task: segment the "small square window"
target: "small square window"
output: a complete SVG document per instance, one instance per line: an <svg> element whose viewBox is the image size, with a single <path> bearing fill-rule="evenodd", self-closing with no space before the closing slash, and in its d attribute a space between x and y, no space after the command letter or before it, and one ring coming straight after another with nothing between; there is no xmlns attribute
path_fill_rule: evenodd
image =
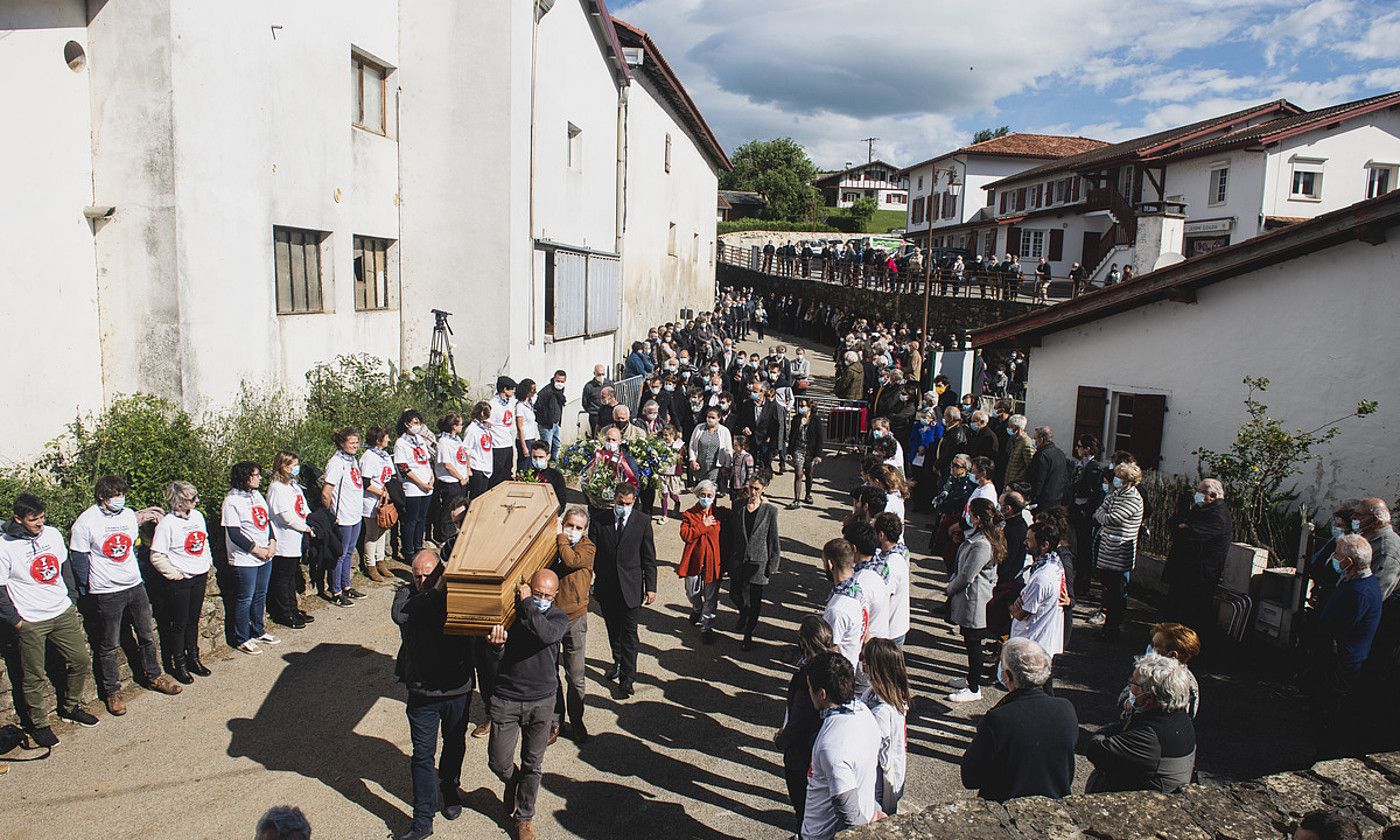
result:
<svg viewBox="0 0 1400 840"><path fill-rule="evenodd" d="M1297 200L1320 200L1322 187L1323 175L1320 165L1307 164L1303 165L1295 164L1293 169L1290 193L1290 198Z"/></svg>
<svg viewBox="0 0 1400 840"><path fill-rule="evenodd" d="M387 104L387 79L389 70L352 52L352 121L355 126L380 134L387 134L386 120Z"/></svg>

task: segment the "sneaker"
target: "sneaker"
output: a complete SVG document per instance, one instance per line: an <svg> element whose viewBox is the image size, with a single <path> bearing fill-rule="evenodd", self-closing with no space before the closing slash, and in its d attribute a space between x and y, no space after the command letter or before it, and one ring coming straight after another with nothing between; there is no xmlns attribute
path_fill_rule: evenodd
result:
<svg viewBox="0 0 1400 840"><path fill-rule="evenodd" d="M52 748L58 744L59 740L50 727L45 726L34 729L30 734L32 740L36 747L43 748Z"/></svg>
<svg viewBox="0 0 1400 840"><path fill-rule="evenodd" d="M353 588L349 588L343 593L349 596L349 597L357 599L366 597L366 594Z"/></svg>
<svg viewBox="0 0 1400 840"><path fill-rule="evenodd" d="M797 510L801 508L801 501L795 500L787 505L786 510Z"/></svg>
<svg viewBox="0 0 1400 840"><path fill-rule="evenodd" d="M1101 611L1096 613L1088 619L1087 624L1090 627L1100 627L1104 625L1106 621L1106 613Z"/></svg>
<svg viewBox="0 0 1400 840"><path fill-rule="evenodd" d="M951 680L950 679L949 686L954 689L966 689L968 685L967 679L959 677Z"/></svg>
<svg viewBox="0 0 1400 840"><path fill-rule="evenodd" d="M280 639L269 633L265 633L254 640L269 645L275 645L280 643Z"/></svg>
<svg viewBox="0 0 1400 840"><path fill-rule="evenodd" d="M354 606L354 602L346 593L341 593L334 602L339 606L344 607Z"/></svg>
<svg viewBox="0 0 1400 840"><path fill-rule="evenodd" d="M981 694L980 689L969 689L965 687L949 695L945 698L950 702L958 703L973 702L981 699Z"/></svg>
<svg viewBox="0 0 1400 840"><path fill-rule="evenodd" d="M72 710L65 712L59 712L59 717L66 720L76 723L85 728L91 728L96 726L100 723L99 719L82 708L75 706Z"/></svg>
<svg viewBox="0 0 1400 840"><path fill-rule="evenodd" d="M236 649L246 654L255 655L261 654L264 651L251 639L239 645Z"/></svg>

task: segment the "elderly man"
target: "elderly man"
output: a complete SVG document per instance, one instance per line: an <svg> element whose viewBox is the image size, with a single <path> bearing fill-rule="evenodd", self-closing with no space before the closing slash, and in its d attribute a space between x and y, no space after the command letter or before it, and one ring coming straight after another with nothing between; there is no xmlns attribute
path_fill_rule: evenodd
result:
<svg viewBox="0 0 1400 840"><path fill-rule="evenodd" d="M412 746L413 818L410 828L398 840L420 840L433 834L433 819L441 794L442 813L448 820L457 818L462 811L459 790L460 772L464 755L468 705L474 684L471 637L444 633L447 606L444 567L435 549L425 549L415 554L412 564L413 580L396 591L390 614L402 633L395 674L408 690L407 711ZM443 751L437 770L433 770L439 732L443 740Z"/></svg>
<svg viewBox="0 0 1400 840"><path fill-rule="evenodd" d="M1127 717L1097 733L1081 731L1076 751L1089 759L1095 767L1086 783L1085 793L1144 790L1172 793L1190 782L1195 763L1196 743L1193 722L1187 710L1191 695L1191 678L1187 667L1175 659L1153 652L1137 658L1129 686L1127 701L1132 711Z"/></svg>
<svg viewBox="0 0 1400 840"><path fill-rule="evenodd" d="M585 656L590 591L594 575L595 546L588 537L589 513L585 507L572 507L564 514L560 531L556 539L558 556L552 567L559 579L559 588L555 604L566 613L568 624L560 652L566 678L567 691L562 683L556 695L555 720L550 735L550 742L557 738L564 726L567 712L568 729L563 733L581 745L590 738L583 720L586 687Z"/></svg>
<svg viewBox="0 0 1400 840"><path fill-rule="evenodd" d="M964 418L958 406L950 406L943 411L944 423L944 431L938 446L936 461L936 466L940 475L947 476L954 457L960 454L970 454L971 444L971 434L963 422Z"/></svg>
<svg viewBox="0 0 1400 840"><path fill-rule="evenodd" d="M1051 674L1051 657L1035 642L1028 638L1012 638L1003 645L998 672L1009 691L982 719L961 761L961 777L964 788L977 789L979 797L998 802L1026 796L1043 796L1056 799L1068 796L1073 782L1078 721L1074 707L1068 699L1047 695L1043 689Z"/></svg>
<svg viewBox="0 0 1400 840"><path fill-rule="evenodd" d="M1168 620L1182 623L1204 633L1215 623L1212 617L1214 594L1222 574L1233 535L1232 517L1224 498L1224 487L1218 479L1208 478L1201 481L1195 489L1193 503L1173 524L1171 545L1163 577L1169 587Z"/></svg>
<svg viewBox="0 0 1400 840"><path fill-rule="evenodd" d="M614 428L618 429L621 433L623 442L628 443L645 438L647 434L646 430L632 421L630 408L620 403L613 406L611 413Z"/></svg>
<svg viewBox="0 0 1400 840"><path fill-rule="evenodd" d="M974 457L985 457L994 462L998 459L1000 442L997 437L996 432L990 426L988 413L979 409L973 412L968 426L971 437L970 446L970 454ZM988 477L995 480L995 473Z"/></svg>
<svg viewBox="0 0 1400 840"><path fill-rule="evenodd" d="M597 429L596 418L597 413L602 404L601 399L603 389L611 384L606 375L606 367L600 363L593 367L593 377L582 387L582 409L588 416L591 434L596 434Z"/></svg>
<svg viewBox="0 0 1400 840"><path fill-rule="evenodd" d="M1065 453L1053 442L1053 430L1048 426L1040 426L1035 431L1036 451L1032 459L1028 480L1030 485L1029 500L1039 511L1065 506L1070 486L1069 462Z"/></svg>
<svg viewBox="0 0 1400 840"><path fill-rule="evenodd" d="M554 603L560 585L556 574L548 569L541 569L518 588L514 619L508 631L503 625L493 625L486 639L498 661L491 711L492 725L488 749L490 769L505 783L503 802L506 817L514 819L517 840L535 840L532 823L542 772L542 765L553 721L558 678L558 649L568 630L569 621L564 610ZM520 764L515 761L517 742L520 746Z"/></svg>
<svg viewBox="0 0 1400 840"><path fill-rule="evenodd" d="M611 384L601 388L598 398L598 405L595 411L590 414L590 420L594 436L600 436L614 417L613 408L619 405L615 389Z"/></svg>
<svg viewBox="0 0 1400 840"><path fill-rule="evenodd" d="M997 482L998 486L1008 487L1014 484L1024 483L1028 480L1032 461L1036 451L1036 444L1026 432L1027 420L1024 415L1014 414L1007 418L1006 427L1008 438L1007 445L1002 448L1003 457L1001 461L1002 481Z"/></svg>
<svg viewBox="0 0 1400 840"><path fill-rule="evenodd" d="M1373 556L1372 547L1362 535L1348 534L1338 537L1330 565L1342 578L1318 615L1318 626L1324 642L1320 647L1314 673L1314 687L1321 730L1319 741L1329 755L1348 755L1361 746L1358 742L1358 719L1348 711L1347 702L1354 692L1362 664L1366 661L1382 617L1382 595L1378 577L1372 572Z"/></svg>
<svg viewBox="0 0 1400 840"><path fill-rule="evenodd" d="M1366 539L1371 549L1371 572L1376 578L1383 602L1394 594L1400 579L1400 537L1392 526L1391 513L1385 501L1379 498L1370 498L1362 501L1352 512L1352 530Z"/></svg>

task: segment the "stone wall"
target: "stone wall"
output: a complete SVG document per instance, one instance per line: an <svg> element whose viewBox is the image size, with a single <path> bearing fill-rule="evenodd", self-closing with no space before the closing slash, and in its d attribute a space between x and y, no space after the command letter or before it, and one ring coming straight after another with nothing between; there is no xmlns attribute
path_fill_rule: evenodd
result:
<svg viewBox="0 0 1400 840"><path fill-rule="evenodd" d="M901 294L850 287L803 279L778 277L720 262L717 266L717 282L720 287L751 287L760 293L768 295L796 294L805 298L841 307L878 319L908 322L916 327L922 323L924 300L923 294ZM929 317L930 331L935 337L964 332L993 324L1041 307L1034 304L975 298L951 298L934 295L930 300Z"/></svg>
<svg viewBox="0 0 1400 840"><path fill-rule="evenodd" d="M976 798L932 806L920 812L900 815L837 835L843 840L1082 840L1281 840L1290 836L1302 815L1319 808L1344 808L1363 825L1363 838L1378 838L1383 827L1400 821L1400 752L1320 762L1306 771L1275 774L1252 781L1219 786L1190 785L1175 795L1143 792L1074 795L1058 801L1035 796L999 804Z"/></svg>

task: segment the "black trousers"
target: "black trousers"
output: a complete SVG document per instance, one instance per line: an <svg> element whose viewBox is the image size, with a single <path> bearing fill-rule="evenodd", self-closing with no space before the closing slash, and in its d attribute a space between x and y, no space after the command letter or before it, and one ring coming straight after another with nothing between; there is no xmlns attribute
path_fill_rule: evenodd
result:
<svg viewBox="0 0 1400 840"><path fill-rule="evenodd" d="M515 450L513 446L498 446L492 450L493 466L493 471L489 481L489 487L494 487L511 479L515 460L514 455Z"/></svg>
<svg viewBox="0 0 1400 840"><path fill-rule="evenodd" d="M805 754L799 751L784 751L784 774L790 800L796 815L799 835L805 814L805 805L808 782L807 774L810 767L811 751L807 750Z"/></svg>
<svg viewBox="0 0 1400 840"><path fill-rule="evenodd" d="M1106 615L1106 620L1103 628L1106 632L1113 633L1119 630L1126 608L1127 591L1129 572L1098 569L1098 575L1104 589L1102 600Z"/></svg>
<svg viewBox="0 0 1400 840"><path fill-rule="evenodd" d="M1082 596L1088 594L1091 590L1093 578L1092 570L1093 546L1092 531L1094 523L1092 516L1093 511L1077 506L1071 506L1068 512L1071 546L1077 567L1072 583L1075 594Z"/></svg>
<svg viewBox="0 0 1400 840"><path fill-rule="evenodd" d="M491 650L484 637L474 637L472 650L475 684L481 695L485 712L489 722L492 698L497 671L497 661L492 655Z"/></svg>
<svg viewBox="0 0 1400 840"><path fill-rule="evenodd" d="M985 665L985 647L984 643L987 633L986 628L975 628L961 627L960 631L964 642L968 663L966 675L969 690L978 690L984 681Z"/></svg>
<svg viewBox="0 0 1400 840"><path fill-rule="evenodd" d="M300 573L301 557L289 557L275 556L272 560L272 567L269 580L267 599L268 612L274 621L287 625L298 612L296 595L297 583Z"/></svg>
<svg viewBox="0 0 1400 840"><path fill-rule="evenodd" d="M199 623L209 574L205 573L177 581L169 581L167 589L168 598L167 602L168 614L167 635L165 647L171 657L183 657L198 652Z"/></svg>
<svg viewBox="0 0 1400 840"><path fill-rule="evenodd" d="M491 477L478 472L473 472L470 477L467 485L470 498L474 499L485 493L492 486Z"/></svg>
<svg viewBox="0 0 1400 840"><path fill-rule="evenodd" d="M452 505L467 492L461 483L440 481L434 485L433 510L435 515L432 519L434 540L440 545L456 533L458 529L452 522L451 513Z"/></svg>
<svg viewBox="0 0 1400 840"><path fill-rule="evenodd" d="M618 681L620 685L631 685L635 679L638 642L638 626L640 607L628 607L621 602L601 601L600 606L604 618L613 660L618 669Z"/></svg>
<svg viewBox="0 0 1400 840"><path fill-rule="evenodd" d="M413 828L430 829L438 807L440 790L454 792L458 784L465 751L465 739L467 723L467 707L470 697L470 686L467 693L444 697L409 694L406 706L412 747L411 772L413 787ZM442 756L435 769L434 762L440 732L443 743Z"/></svg>
<svg viewBox="0 0 1400 840"><path fill-rule="evenodd" d="M746 639L751 638L758 624L762 608L764 585L736 582L731 585L731 596L740 613L740 623L739 628Z"/></svg>

